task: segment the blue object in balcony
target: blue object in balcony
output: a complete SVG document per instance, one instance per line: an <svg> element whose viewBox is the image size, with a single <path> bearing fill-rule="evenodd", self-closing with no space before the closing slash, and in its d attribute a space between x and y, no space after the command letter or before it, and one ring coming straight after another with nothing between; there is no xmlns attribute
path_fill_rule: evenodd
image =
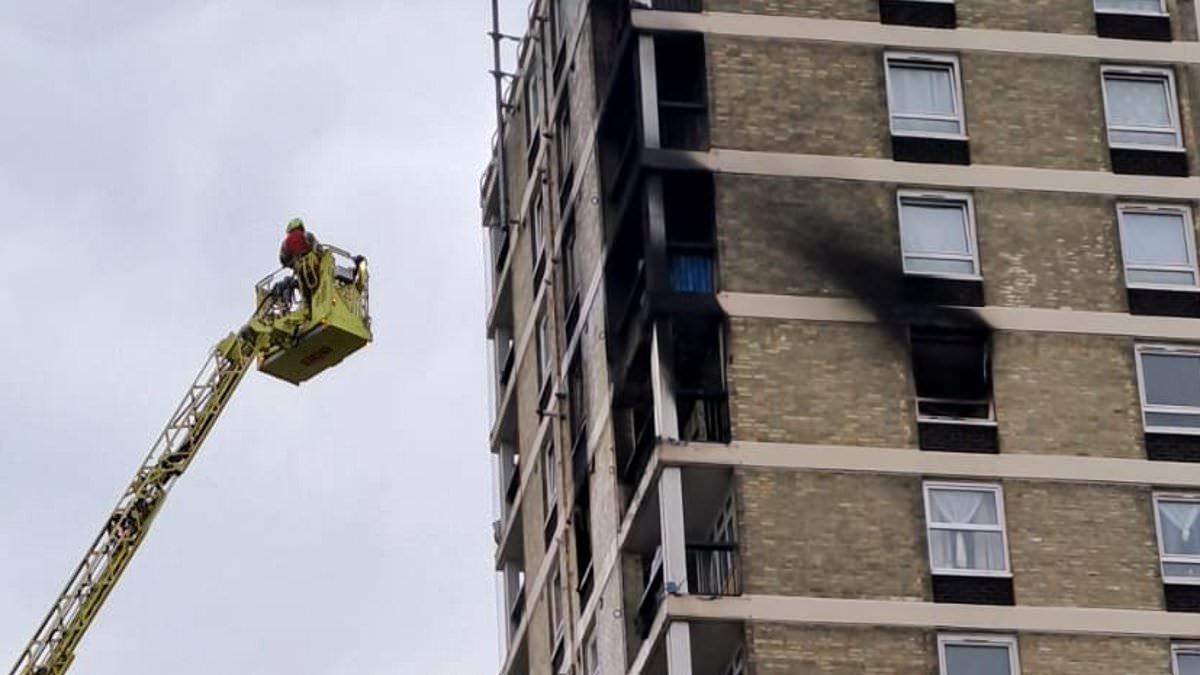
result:
<svg viewBox="0 0 1200 675"><path fill-rule="evenodd" d="M713 261L711 255L703 254L671 254L669 258L669 269L671 289L676 292L685 293L700 293L709 294L714 293L713 272Z"/></svg>

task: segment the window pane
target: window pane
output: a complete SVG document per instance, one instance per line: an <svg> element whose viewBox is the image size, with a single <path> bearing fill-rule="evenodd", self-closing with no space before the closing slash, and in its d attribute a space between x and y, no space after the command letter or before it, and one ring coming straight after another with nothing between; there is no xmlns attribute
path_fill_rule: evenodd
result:
<svg viewBox="0 0 1200 675"><path fill-rule="evenodd" d="M1187 265L1190 261L1186 233L1186 221L1182 213L1150 213L1124 212L1121 216L1125 228L1124 251L1126 264L1181 265Z"/></svg>
<svg viewBox="0 0 1200 675"><path fill-rule="evenodd" d="M1109 75L1105 77L1109 109L1109 125L1114 126L1126 126L1160 128L1171 128L1167 83L1164 78L1133 78Z"/></svg>
<svg viewBox="0 0 1200 675"><path fill-rule="evenodd" d="M1110 130L1109 135L1110 143L1132 145L1150 145L1176 147L1178 143L1176 135L1173 131L1158 132L1119 130Z"/></svg>
<svg viewBox="0 0 1200 675"><path fill-rule="evenodd" d="M1200 503L1159 501L1158 506L1163 552L1161 553L1175 555L1200 555Z"/></svg>
<svg viewBox="0 0 1200 675"><path fill-rule="evenodd" d="M925 132L933 133L956 134L960 133L959 123L955 120L940 120L905 118L893 118L893 123L895 130L900 131Z"/></svg>
<svg viewBox="0 0 1200 675"><path fill-rule="evenodd" d="M930 530L931 565L936 569L1006 571L1003 538L1000 532L939 530Z"/></svg>
<svg viewBox="0 0 1200 675"><path fill-rule="evenodd" d="M1179 285L1196 286L1195 272L1176 271L1145 270L1127 270L1126 276L1129 283Z"/></svg>
<svg viewBox="0 0 1200 675"><path fill-rule="evenodd" d="M953 274L972 275L976 273L974 261L969 260L935 259L905 256L905 270L909 272L915 272L935 274Z"/></svg>
<svg viewBox="0 0 1200 675"><path fill-rule="evenodd" d="M892 89L892 113L945 115L950 116L956 115L952 74L950 66L919 66L908 64L893 63L889 65Z"/></svg>
<svg viewBox="0 0 1200 675"><path fill-rule="evenodd" d="M953 645L945 645L944 649L946 662L945 675L1011 675L1009 651L1007 646Z"/></svg>
<svg viewBox="0 0 1200 675"><path fill-rule="evenodd" d="M1098 11L1128 12L1149 13L1161 13L1162 7L1159 0L1096 0L1095 7Z"/></svg>
<svg viewBox="0 0 1200 675"><path fill-rule="evenodd" d="M1200 565L1187 563L1163 563L1163 574L1165 578L1180 579L1189 579L1200 578Z"/></svg>
<svg viewBox="0 0 1200 675"><path fill-rule="evenodd" d="M1200 406L1200 357L1183 355L1148 353L1141 354L1146 402L1153 405Z"/></svg>
<svg viewBox="0 0 1200 675"><path fill-rule="evenodd" d="M1178 668L1176 675L1200 675L1200 654L1182 653L1176 655Z"/></svg>
<svg viewBox="0 0 1200 675"><path fill-rule="evenodd" d="M1146 414L1146 426L1153 428L1175 427L1182 428L1200 428L1200 416L1183 414L1150 412Z"/></svg>
<svg viewBox="0 0 1200 675"><path fill-rule="evenodd" d="M929 499L931 511L930 520L935 523L968 524L999 524L996 505L996 494L990 491L929 489Z"/></svg>
<svg viewBox="0 0 1200 675"><path fill-rule="evenodd" d="M903 250L907 253L947 253L970 254L965 204L957 203L942 204L902 202L900 212Z"/></svg>

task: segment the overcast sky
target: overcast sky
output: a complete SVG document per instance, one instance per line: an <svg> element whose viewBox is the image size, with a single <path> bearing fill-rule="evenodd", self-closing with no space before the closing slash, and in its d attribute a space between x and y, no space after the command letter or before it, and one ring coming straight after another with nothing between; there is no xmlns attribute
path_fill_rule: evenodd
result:
<svg viewBox="0 0 1200 675"><path fill-rule="evenodd" d="M215 341L244 322L253 307L252 285L274 268L285 221L302 215L321 239L366 254L371 261L375 344L299 389L257 373L249 375L81 647L73 671L93 675L256 673L377 675L488 673L496 669L497 650L490 522L492 518L478 185L492 128L487 0L10 0L0 3L0 336L0 671L6 672L48 609ZM524 1L507 17L523 24Z"/></svg>

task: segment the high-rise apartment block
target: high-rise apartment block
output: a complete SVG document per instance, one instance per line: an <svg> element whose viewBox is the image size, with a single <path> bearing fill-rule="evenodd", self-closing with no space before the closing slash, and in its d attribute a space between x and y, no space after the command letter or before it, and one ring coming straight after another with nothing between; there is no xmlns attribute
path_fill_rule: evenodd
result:
<svg viewBox="0 0 1200 675"><path fill-rule="evenodd" d="M491 254L487 333L494 355L495 418L490 438L499 493L495 561L503 597L504 675L1198 675L1200 666L1200 295L1195 225L1200 189L1200 5L1189 0L534 0L517 62L497 75L498 136L482 184L483 220Z"/></svg>

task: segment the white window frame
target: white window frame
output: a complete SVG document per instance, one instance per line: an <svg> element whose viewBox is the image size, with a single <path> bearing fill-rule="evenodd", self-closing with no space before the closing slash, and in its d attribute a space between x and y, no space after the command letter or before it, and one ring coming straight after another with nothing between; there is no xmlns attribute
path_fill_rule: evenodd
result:
<svg viewBox="0 0 1200 675"><path fill-rule="evenodd" d="M544 201L539 190L533 198L530 204L529 220L530 226L530 232L534 253L534 263L535 267L541 263L545 255L546 249L546 224L543 211Z"/></svg>
<svg viewBox="0 0 1200 675"><path fill-rule="evenodd" d="M1178 204L1130 203L1118 203L1117 207L1123 267L1127 287L1179 291L1200 290L1200 270L1197 266L1196 249L1194 238L1194 224L1191 206ZM1125 258L1125 253L1128 249L1127 244L1125 213L1157 215L1162 214L1183 215L1186 251L1188 259L1188 267L1161 265L1135 265L1136 269L1152 271L1170 271L1175 272L1190 271L1196 281L1191 285L1132 282L1128 281L1128 271L1131 265Z"/></svg>
<svg viewBox="0 0 1200 675"><path fill-rule="evenodd" d="M1200 291L1200 270L1196 265L1195 225L1192 219L1192 207L1182 204L1152 204L1123 202L1117 204L1117 224L1121 232L1121 256L1127 288L1156 288L1165 291ZM1163 214L1183 215L1183 243L1187 245L1188 265L1186 269L1169 265L1135 265L1136 269L1143 269L1153 271L1190 271L1195 282L1186 287L1180 283L1150 283L1129 281L1129 262L1124 259L1124 253L1129 249L1126 245L1126 223L1123 218L1127 213L1156 215Z"/></svg>
<svg viewBox="0 0 1200 675"><path fill-rule="evenodd" d="M1101 65L1101 87L1104 106L1106 139L1110 148L1134 149L1173 152L1185 152L1183 141L1178 95L1173 69L1168 68L1133 65L1112 65ZM1167 84L1168 94L1168 109L1173 127L1176 141L1174 146L1146 144L1120 143L1113 143L1111 139L1112 126L1109 120L1109 99L1107 91L1107 76L1110 74L1135 78L1164 78ZM1138 131L1147 131L1146 127L1121 127L1117 130Z"/></svg>
<svg viewBox="0 0 1200 675"><path fill-rule="evenodd" d="M1166 6L1165 0L1159 0L1160 11L1156 12L1135 11L1112 9L1106 9L1099 7L1098 0L1094 0L1093 4L1095 13L1102 14L1112 14L1124 16L1130 16L1134 15L1143 16L1169 16L1168 10Z"/></svg>
<svg viewBox="0 0 1200 675"><path fill-rule="evenodd" d="M914 52L889 52L884 53L884 63L886 94L888 106L889 127L892 135L896 136L966 140L967 138L960 65L957 56ZM926 65L949 66L952 74L952 93L956 113L955 117L900 115L921 119L935 119L943 121L955 120L959 123L960 133L924 132L908 130L896 130L894 122L897 115L893 110L893 90L891 68L893 62Z"/></svg>
<svg viewBox="0 0 1200 675"><path fill-rule="evenodd" d="M1200 577L1167 577L1165 570L1164 563L1190 564L1200 566L1200 556L1171 555L1166 553L1163 544L1161 517L1159 511L1159 501L1176 502L1188 502L1200 504L1200 494L1188 493L1154 492L1152 496L1156 534L1160 566L1160 575L1165 583L1184 585L1200 585Z"/></svg>
<svg viewBox="0 0 1200 675"><path fill-rule="evenodd" d="M543 474L543 493L545 500L545 522L549 522L552 517L556 514L559 494L561 488L557 465L557 448L553 440L548 438L542 450Z"/></svg>
<svg viewBox="0 0 1200 675"><path fill-rule="evenodd" d="M1004 646L1008 648L1010 671L1010 675L1020 675L1020 668L1017 642L1016 637L984 634L949 634L939 633L937 637L939 675L959 675L949 673L946 666L945 649L946 645L955 646L972 646L989 647Z"/></svg>
<svg viewBox="0 0 1200 675"><path fill-rule="evenodd" d="M526 80L523 87L524 91L526 130L528 145L532 146L541 130L540 122L544 111L544 95L542 91L544 84L542 80L540 53L534 50L526 67Z"/></svg>
<svg viewBox="0 0 1200 675"><path fill-rule="evenodd" d="M546 591L548 596L547 609L551 625L551 648L552 653L557 651L565 636L566 622L566 615L563 594L564 589L562 572L559 560L555 559L552 565L552 572L547 580Z"/></svg>
<svg viewBox="0 0 1200 675"><path fill-rule="evenodd" d="M538 317L535 332L535 344L539 379L542 383L550 378L552 373L552 364L551 351L553 342L550 336L550 330L548 316L548 312L543 312Z"/></svg>
<svg viewBox="0 0 1200 675"><path fill-rule="evenodd" d="M896 201L897 207L897 220L901 237L901 259L903 271L906 275L971 280L982 280L977 237L975 212L972 195L967 193L903 189L897 191ZM908 253L904 250L903 241L904 222L903 215L903 208L905 201L914 202L933 202L965 204L969 258L975 269L975 274L940 273L920 271L910 271L907 266ZM967 260L968 256L953 254L914 254L914 257L954 260Z"/></svg>
<svg viewBox="0 0 1200 675"><path fill-rule="evenodd" d="M1135 345L1135 360L1142 417L1144 431L1149 432L1194 435L1200 435L1200 428L1160 426L1150 426L1147 420L1147 412L1157 412L1188 415L1200 415L1200 405L1194 408L1183 406L1157 405L1150 406L1147 402L1144 372L1142 361L1142 355L1146 353L1156 353L1174 355L1182 355L1194 357L1200 360L1200 347L1183 345L1141 343Z"/></svg>
<svg viewBox="0 0 1200 675"><path fill-rule="evenodd" d="M1171 662L1173 675L1180 675L1178 664L1178 655L1181 654L1200 656L1200 643L1173 643L1171 647Z"/></svg>
<svg viewBox="0 0 1200 675"><path fill-rule="evenodd" d="M928 559L932 574L950 576L993 577L1007 578L1012 576L1002 486L995 483L977 483L926 481L923 485L923 495ZM971 531L1000 532L1004 555L1004 570L983 570L948 568L938 568L934 566L933 545L930 532L935 529L958 531ZM994 495L997 515L997 525L946 524L936 527L931 520L931 490L941 490L979 492L990 492Z"/></svg>

